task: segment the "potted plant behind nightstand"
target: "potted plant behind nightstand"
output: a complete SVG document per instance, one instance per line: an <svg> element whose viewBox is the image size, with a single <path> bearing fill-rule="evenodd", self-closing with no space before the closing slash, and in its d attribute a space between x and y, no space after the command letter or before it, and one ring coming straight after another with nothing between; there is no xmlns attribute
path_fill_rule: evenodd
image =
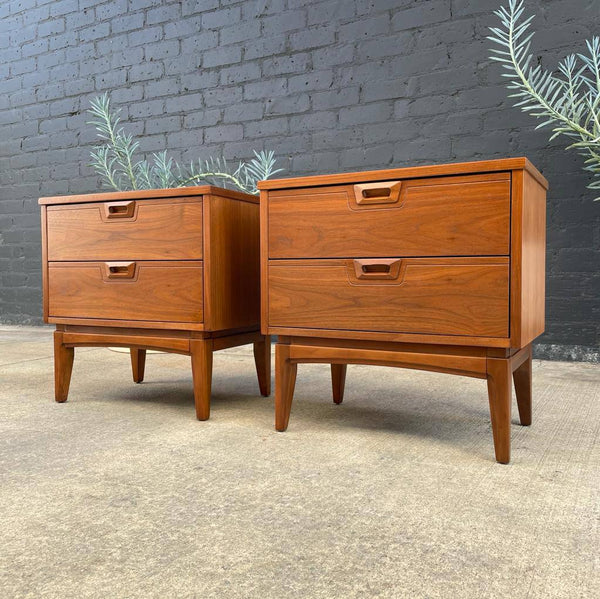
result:
<svg viewBox="0 0 600 599"><path fill-rule="evenodd" d="M54 336L56 402L66 402L76 346L130 347L134 382L143 381L146 350L151 349L191 355L197 419L205 420L209 417L213 351L252 342L261 395L270 395L270 339L260 334L259 200L256 194L256 183L278 172L272 152L255 152L255 157L231 170L224 159L211 159L181 167L164 152L153 154L153 162L135 159L139 144L120 125L119 111L111 112L109 96L105 94L93 100L90 112L103 144L93 149L91 166L116 192L41 198L44 307L44 320L57 326Z"/></svg>

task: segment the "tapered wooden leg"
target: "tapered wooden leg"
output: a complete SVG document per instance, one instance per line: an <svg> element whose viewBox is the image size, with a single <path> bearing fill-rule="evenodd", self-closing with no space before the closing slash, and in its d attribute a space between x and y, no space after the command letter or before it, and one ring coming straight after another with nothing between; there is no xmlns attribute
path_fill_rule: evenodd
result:
<svg viewBox="0 0 600 599"><path fill-rule="evenodd" d="M197 419L202 421L208 419L210 415L210 405L212 374L213 352L212 343L212 339L194 339L190 341L190 346L192 369L195 405Z"/></svg>
<svg viewBox="0 0 600 599"><path fill-rule="evenodd" d="M532 349L529 345L527 359L514 371L513 375L517 402L521 426L529 426L532 422Z"/></svg>
<svg viewBox="0 0 600 599"><path fill-rule="evenodd" d="M266 397L270 395L271 391L271 345L270 336L264 336L262 340L254 343L253 347L254 357L260 391L261 395Z"/></svg>
<svg viewBox="0 0 600 599"><path fill-rule="evenodd" d="M332 387L333 393L333 401L337 404L341 404L343 400L347 367L347 364L331 364Z"/></svg>
<svg viewBox="0 0 600 599"><path fill-rule="evenodd" d="M61 403L67 400L71 377L74 358L74 348L63 346L63 333L59 331L54 331L54 368L55 390L55 401Z"/></svg>
<svg viewBox="0 0 600 599"><path fill-rule="evenodd" d="M130 351L131 360L133 376L133 381L136 383L141 383L144 378L145 365L146 357L146 349L137 349L131 348Z"/></svg>
<svg viewBox="0 0 600 599"><path fill-rule="evenodd" d="M276 359L275 368L276 372L275 387L275 429L282 432L286 430L288 425L296 379L297 365L289 361L290 351L290 345L277 343L276 346Z"/></svg>
<svg viewBox="0 0 600 599"><path fill-rule="evenodd" d="M501 463L510 463L510 433L511 411L511 363L509 359L501 359L487 358L487 380L490 410L492 428L495 450L496 460Z"/></svg>

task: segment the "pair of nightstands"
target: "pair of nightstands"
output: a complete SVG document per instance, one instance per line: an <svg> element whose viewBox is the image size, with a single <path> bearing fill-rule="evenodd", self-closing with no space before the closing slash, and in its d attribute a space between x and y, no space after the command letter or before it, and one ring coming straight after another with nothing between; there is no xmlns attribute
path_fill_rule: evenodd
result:
<svg viewBox="0 0 600 599"><path fill-rule="evenodd" d="M331 363L334 402L342 403L347 364L356 363L414 368L487 379L496 459L505 463L510 460L511 379L513 375L521 423L531 423L531 343L544 329L545 195L548 183L525 158L267 181L260 183L260 261L258 202L253 196L207 187L43 199L44 267L44 310L47 321L55 323L56 400L65 401L75 345L121 345L131 347L134 379L141 380L146 347L191 354L198 419L208 418L212 350L253 342L261 393L269 394L270 362L269 335L278 335L276 350L276 429L287 429L298 362Z"/></svg>

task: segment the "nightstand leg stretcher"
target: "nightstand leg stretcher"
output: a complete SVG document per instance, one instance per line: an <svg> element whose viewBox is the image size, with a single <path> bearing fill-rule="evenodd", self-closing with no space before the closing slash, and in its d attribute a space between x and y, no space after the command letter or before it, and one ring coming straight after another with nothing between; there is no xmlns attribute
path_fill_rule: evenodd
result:
<svg viewBox="0 0 600 599"><path fill-rule="evenodd" d="M298 363L331 363L333 398L335 403L342 403L347 364L362 364L410 368L465 376L487 380L489 404L496 459L499 463L508 463L510 459L510 439L512 380L513 375L521 425L531 425L531 367L532 353L530 345L518 351L478 348L428 346L416 344L380 344L365 342L337 344L331 340L281 337L276 347L275 429L284 432L288 425L291 409Z"/></svg>
<svg viewBox="0 0 600 599"><path fill-rule="evenodd" d="M89 327L65 325L59 325L54 334L55 401L62 403L67 400L74 358L74 347L129 347L134 382L139 383L143 382L147 349L183 354L191 356L191 361L196 415L198 420L207 420L210 415L210 406L213 353L219 350L254 343L254 355L260 391L263 396L270 394L271 364L270 337L262 335L259 331L235 331L228 334L199 334L182 331L176 332L168 332L143 329L130 329L115 332L114 328L108 331L102 327Z"/></svg>

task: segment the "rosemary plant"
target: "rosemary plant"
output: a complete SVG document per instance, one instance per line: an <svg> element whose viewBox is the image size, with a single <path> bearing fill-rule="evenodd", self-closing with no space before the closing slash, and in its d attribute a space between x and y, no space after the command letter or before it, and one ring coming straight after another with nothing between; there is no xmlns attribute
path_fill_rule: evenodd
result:
<svg viewBox="0 0 600 599"><path fill-rule="evenodd" d="M587 54L572 54L559 63L557 75L537 64L532 67L533 57L530 52L532 38L534 33L529 31L533 16L522 19L524 8L524 0L509 0L508 7L502 7L495 13L501 21L501 27L490 27L493 36L487 37L501 47L490 50L494 53L490 58L501 63L506 71L502 76L508 78L507 87L515 91L509 96L516 99L515 105L531 115L545 119L536 128L552 125L551 141L561 134L573 140L567 148L576 150L585 157L585 169L593 174L593 180L588 188L600 190L600 37L594 37L586 42Z"/></svg>
<svg viewBox="0 0 600 599"><path fill-rule="evenodd" d="M223 158L212 158L202 161L192 162L187 166L182 166L176 162L164 151L152 154L152 161L136 160L135 156L140 144L121 127L120 110L115 110L111 107L109 95L106 93L92 100L89 112L93 117L89 124L94 125L103 144L95 147L91 153L91 166L109 186L119 191L190 186L208 183L236 189L252 194L256 194L258 181L267 179L283 170L275 168L276 160L272 151L254 152L255 157L248 161L240 161L234 168Z"/></svg>

